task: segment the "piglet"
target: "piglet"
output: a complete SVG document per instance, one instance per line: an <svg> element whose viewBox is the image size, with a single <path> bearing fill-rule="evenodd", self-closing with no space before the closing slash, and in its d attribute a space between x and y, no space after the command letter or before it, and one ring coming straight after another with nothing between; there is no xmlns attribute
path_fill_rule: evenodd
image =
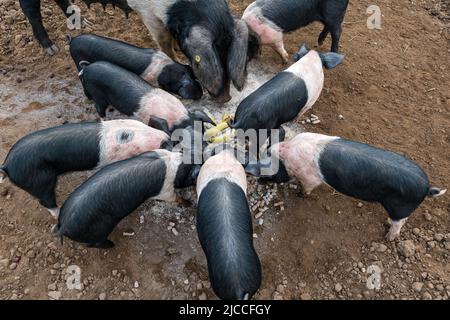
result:
<svg viewBox="0 0 450 320"><path fill-rule="evenodd" d="M147 126L136 120L114 120L99 123L87 122L67 124L34 132L22 138L12 147L0 169L0 181L7 176L17 186L38 199L41 205L47 208L54 217L58 217L58 209L55 196L55 188L58 176L68 172L90 170L117 161L129 158L141 153L162 148L171 148L171 143L167 134L163 132Z"/></svg>
<svg viewBox="0 0 450 320"><path fill-rule="evenodd" d="M291 140L273 145L270 151L270 158L257 163L250 163L246 168L247 172L257 176L263 176L267 179L279 182L288 182L292 176L302 183L304 190L308 194L315 188L323 183L346 195L369 202L379 202L387 211L392 221L391 227L386 237L392 241L398 236L407 219L426 197L437 197L442 195L447 191L430 186L427 175L416 163L398 154L361 143L344 139L337 137L311 133L301 133ZM273 162L279 160L279 171L272 173L268 173ZM269 170L262 174L262 169Z"/></svg>
<svg viewBox="0 0 450 320"><path fill-rule="evenodd" d="M164 53L158 50L137 47L122 41L115 40L91 34L82 34L74 38L68 37L70 45L70 53L79 71L82 69L81 64L85 61L92 63L99 61L106 61L121 67L141 77L154 87L160 88L166 91L180 96L186 99L201 99L203 92L200 84L196 79L190 66L180 64L175 62Z"/></svg>
<svg viewBox="0 0 450 320"><path fill-rule="evenodd" d="M259 259L253 245L252 219L246 195L247 185L245 172L243 167L237 160L231 150L225 150L207 160L201 169L197 182L198 205L197 214L197 229L200 242L207 259L210 280L214 291L219 298L229 300L250 299L260 286L261 280L261 267Z"/></svg>
<svg viewBox="0 0 450 320"><path fill-rule="evenodd" d="M157 150L106 166L93 175L73 192L67 199L61 208L58 223L53 230L54 236L67 237L74 241L84 243L91 247L107 249L114 246L113 242L107 239L109 235L120 221L134 211L148 199L170 201L176 201L175 188L183 188L194 184L199 171L199 165L182 164L182 154L165 150Z"/></svg>
<svg viewBox="0 0 450 320"><path fill-rule="evenodd" d="M245 131L250 129L259 130L264 129L268 130L277 129L281 129L281 125L294 119L300 117L312 107L319 97L323 88L324 80L324 76L323 67L328 68L333 68L343 61L344 55L336 53L322 53L312 50L309 51L304 44L295 57L296 63L280 73L264 84L240 103L235 114L231 127L235 129L241 129Z"/></svg>
<svg viewBox="0 0 450 320"><path fill-rule="evenodd" d="M102 61L83 66L83 68L80 72L80 78L82 82L86 96L94 101L97 111L101 117L106 117L106 108L110 105L122 113L129 116L135 116L144 123L166 132L172 132L176 129L181 129L192 125L195 120L212 123L214 122L202 111L198 110L191 112L187 110L181 101L174 96L161 89L153 87L137 75L111 63Z"/></svg>
<svg viewBox="0 0 450 320"><path fill-rule="evenodd" d="M243 17L249 27L258 37L261 44L272 46L287 64L289 56L284 47L283 38L283 33L291 32L306 26L315 21L319 21L323 23L324 27L318 39L319 45L322 45L329 32L331 33L332 39L331 51L338 52L341 33L342 29L341 25L345 15L349 0L257 0L249 5L244 12Z"/></svg>

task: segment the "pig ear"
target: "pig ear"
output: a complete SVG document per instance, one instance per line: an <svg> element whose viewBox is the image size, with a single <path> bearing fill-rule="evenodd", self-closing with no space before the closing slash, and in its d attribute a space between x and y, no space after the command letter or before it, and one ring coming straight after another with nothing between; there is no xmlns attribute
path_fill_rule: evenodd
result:
<svg viewBox="0 0 450 320"><path fill-rule="evenodd" d="M208 123L213 125L217 125L216 124L204 111L200 110L194 110L190 112L191 116L192 119L200 121L204 123Z"/></svg>
<svg viewBox="0 0 450 320"><path fill-rule="evenodd" d="M293 56L293 61L296 62L298 61L309 52L309 49L305 43L303 43L300 48L298 52Z"/></svg>
<svg viewBox="0 0 450 320"><path fill-rule="evenodd" d="M333 52L330 52L326 53L321 53L319 54L323 64L325 68L330 69L331 69L335 67L341 63L344 60L345 56L344 54L341 54Z"/></svg>
<svg viewBox="0 0 450 320"><path fill-rule="evenodd" d="M194 165L191 170L190 173L190 177L189 177L194 184L195 182L196 181L201 169L201 166L199 165Z"/></svg>
<svg viewBox="0 0 450 320"><path fill-rule="evenodd" d="M80 68L82 69L87 66L90 65L90 62L89 62L85 60L82 60L78 63Z"/></svg>
<svg viewBox="0 0 450 320"><path fill-rule="evenodd" d="M261 166L260 162L255 163L247 164L245 167L245 172L253 176L257 177L261 177Z"/></svg>
<svg viewBox="0 0 450 320"><path fill-rule="evenodd" d="M227 67L229 76L235 86L240 92L243 88L245 83L246 71L247 57L248 43L249 33L247 25L243 20L239 19L235 19L233 39L229 51Z"/></svg>

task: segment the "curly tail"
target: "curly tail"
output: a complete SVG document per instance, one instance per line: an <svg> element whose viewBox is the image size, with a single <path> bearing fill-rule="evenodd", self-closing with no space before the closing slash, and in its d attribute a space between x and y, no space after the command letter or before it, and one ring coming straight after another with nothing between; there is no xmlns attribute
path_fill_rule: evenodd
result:
<svg viewBox="0 0 450 320"><path fill-rule="evenodd" d="M72 39L73 39L71 35L67 33L66 36L66 41L68 45L70 45L72 41Z"/></svg>
<svg viewBox="0 0 450 320"><path fill-rule="evenodd" d="M430 197L435 198L444 195L446 193L447 189L441 189L439 188L434 187L430 188L427 196Z"/></svg>
<svg viewBox="0 0 450 320"><path fill-rule="evenodd" d="M4 171L3 167L0 167L0 183L4 183L3 182L8 176L6 172L7 171Z"/></svg>

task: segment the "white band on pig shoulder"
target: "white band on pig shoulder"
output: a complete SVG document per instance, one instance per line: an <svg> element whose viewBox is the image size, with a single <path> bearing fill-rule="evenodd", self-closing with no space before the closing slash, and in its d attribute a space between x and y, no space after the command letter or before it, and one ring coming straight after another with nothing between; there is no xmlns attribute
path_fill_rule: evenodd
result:
<svg viewBox="0 0 450 320"><path fill-rule="evenodd" d="M164 53L158 50L153 56L150 64L145 70L142 74L141 77L153 86L157 87L159 86L158 82L158 78L162 71L165 66L175 63L173 60Z"/></svg>
<svg viewBox="0 0 450 320"><path fill-rule="evenodd" d="M197 180L197 197L200 197L202 190L207 186L210 181L223 178L238 185L243 191L246 196L247 194L247 180L245 171L243 167L235 157L232 151L228 150L224 150L218 154L208 159L202 167Z"/></svg>

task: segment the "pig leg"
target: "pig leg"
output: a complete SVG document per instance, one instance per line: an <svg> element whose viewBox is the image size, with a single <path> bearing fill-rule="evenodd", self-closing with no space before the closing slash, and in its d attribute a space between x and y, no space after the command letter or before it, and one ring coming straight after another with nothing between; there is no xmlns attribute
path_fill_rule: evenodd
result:
<svg viewBox="0 0 450 320"><path fill-rule="evenodd" d="M109 249L114 247L114 243L112 241L108 240L103 240L105 241L89 244L87 244L87 247L90 248Z"/></svg>
<svg viewBox="0 0 450 320"><path fill-rule="evenodd" d="M92 94L87 97L90 97L95 102L95 106L96 110L101 118L105 118L106 116L106 110L109 105L109 103L103 93L96 89Z"/></svg>
<svg viewBox="0 0 450 320"><path fill-rule="evenodd" d="M387 232L386 238L388 241L392 241L400 235L400 233L401 229L406 222L408 218L406 218L396 221L392 220L392 223L388 233Z"/></svg>
<svg viewBox="0 0 450 320"><path fill-rule="evenodd" d="M49 38L47 33L44 27L42 22L42 18L40 10L40 0L20 0L20 5L24 14L27 18L31 24L34 36L36 38L47 54L52 55L58 52L58 49Z"/></svg>
<svg viewBox="0 0 450 320"><path fill-rule="evenodd" d="M272 44L273 49L279 54L285 64L289 62L289 56L284 46L283 36L281 32L281 40L277 40L276 42Z"/></svg>
<svg viewBox="0 0 450 320"><path fill-rule="evenodd" d="M330 33L331 33L332 41L331 51L334 52L338 52L339 48L339 43L342 29L340 25L337 26L329 27Z"/></svg>
<svg viewBox="0 0 450 320"><path fill-rule="evenodd" d="M167 121L163 119L156 117L151 117L149 121L148 126L149 126L164 132L170 135L170 131L168 127Z"/></svg>
<svg viewBox="0 0 450 320"><path fill-rule="evenodd" d="M323 43L328 35L329 34L329 30L327 26L325 25L322 31L319 36L318 41L319 46L323 45Z"/></svg>
<svg viewBox="0 0 450 320"><path fill-rule="evenodd" d="M46 208L54 218L57 218L59 214L59 209L56 204L55 189L57 178L56 174L50 170L42 170L32 178L35 182L34 186L31 186L30 190L38 190L30 193L38 199L40 204Z"/></svg>

